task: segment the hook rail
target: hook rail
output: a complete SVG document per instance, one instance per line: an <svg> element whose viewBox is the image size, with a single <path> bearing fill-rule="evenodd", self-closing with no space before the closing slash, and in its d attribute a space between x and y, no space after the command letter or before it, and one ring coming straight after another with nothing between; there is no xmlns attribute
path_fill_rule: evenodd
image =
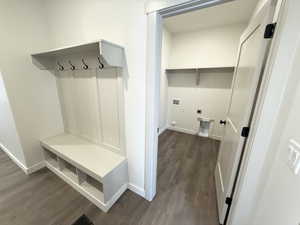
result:
<svg viewBox="0 0 300 225"><path fill-rule="evenodd" d="M66 60L68 61L64 62L70 66L66 66L69 67L67 68L73 71L77 69L79 67L80 69L80 64L79 66L75 66L76 64L76 62L73 64L71 60ZM86 58L81 58L81 62L82 64L81 68L85 70L88 70L89 68L89 66L85 59ZM104 69L105 65L104 64L101 60L101 57L99 56L97 56L98 63L98 67L100 70ZM64 71L65 69L65 68L61 62L59 61L56 62L56 63L58 67L59 72L60 71ZM94 62L92 62L92 68L93 66L93 65L97 67L97 65L94 65Z"/></svg>

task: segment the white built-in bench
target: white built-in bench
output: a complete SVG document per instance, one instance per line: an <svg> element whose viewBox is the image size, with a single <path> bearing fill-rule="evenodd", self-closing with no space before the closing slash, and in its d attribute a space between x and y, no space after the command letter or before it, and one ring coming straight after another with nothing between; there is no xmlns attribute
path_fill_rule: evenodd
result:
<svg viewBox="0 0 300 225"><path fill-rule="evenodd" d="M44 51L39 53L32 54L32 61L40 70L47 70L54 75L58 89L52 94L58 96L59 104L53 106L60 110L62 116L61 120L53 120L56 124L63 121L63 124L57 124L58 128L63 125L63 130L58 131L58 135L49 131L49 138L41 140L42 149L47 167L106 213L128 187L128 169L126 155L124 105L124 90L123 69L126 64L124 48L104 40L98 41ZM50 116L48 120L52 121Z"/></svg>
<svg viewBox="0 0 300 225"><path fill-rule="evenodd" d="M47 167L65 181L87 198L104 211L106 212L127 188L127 162L126 158L122 156L85 140L69 134L64 134L42 140L41 143L44 149L44 154Z"/></svg>

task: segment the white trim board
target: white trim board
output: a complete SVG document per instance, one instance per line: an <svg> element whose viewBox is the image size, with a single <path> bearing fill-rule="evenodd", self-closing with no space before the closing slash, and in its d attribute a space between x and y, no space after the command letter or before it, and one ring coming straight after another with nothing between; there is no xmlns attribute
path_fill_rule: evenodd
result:
<svg viewBox="0 0 300 225"><path fill-rule="evenodd" d="M165 15L169 16L173 16L182 13L194 10L201 8L212 6L213 4L218 5L216 4L224 3L232 1L236 1L234 0L183 0L172 0L174 1L166 0L151 0L146 3L145 8L145 12L148 14L157 11L163 11Z"/></svg>
<svg viewBox="0 0 300 225"><path fill-rule="evenodd" d="M135 185L131 183L128 184L128 189L144 198L145 198L145 189L142 188Z"/></svg>
<svg viewBox="0 0 300 225"><path fill-rule="evenodd" d="M210 138L220 141L222 140L222 137L220 136L212 135Z"/></svg>
<svg viewBox="0 0 300 225"><path fill-rule="evenodd" d="M18 166L27 174L27 172L28 168L20 161L7 149L9 148L7 148L2 144L0 142L0 149L7 154L8 157Z"/></svg>
<svg viewBox="0 0 300 225"><path fill-rule="evenodd" d="M167 127L167 130L171 130L184 133L198 136L198 132L193 131L195 130L190 130L178 127L173 127L169 126L171 127ZM213 135L206 138L211 138L217 140L221 141L220 140L223 138L220 136Z"/></svg>
<svg viewBox="0 0 300 225"><path fill-rule="evenodd" d="M169 126L165 126L161 128L159 128L159 132L158 135L160 135L169 128L167 127Z"/></svg>
<svg viewBox="0 0 300 225"><path fill-rule="evenodd" d="M45 167L45 165L44 161L38 163L30 167L28 167L25 165L14 156L4 145L0 143L0 149L7 154L7 155L19 168L23 170L23 172L27 175L31 174Z"/></svg>
<svg viewBox="0 0 300 225"><path fill-rule="evenodd" d="M28 175L36 172L46 167L46 165L44 161L42 161L38 163L28 168L27 167L27 171L26 174Z"/></svg>
<svg viewBox="0 0 300 225"><path fill-rule="evenodd" d="M174 127L170 126L166 129L171 130L184 133L193 135L197 135L197 132L193 130L185 129L186 128Z"/></svg>

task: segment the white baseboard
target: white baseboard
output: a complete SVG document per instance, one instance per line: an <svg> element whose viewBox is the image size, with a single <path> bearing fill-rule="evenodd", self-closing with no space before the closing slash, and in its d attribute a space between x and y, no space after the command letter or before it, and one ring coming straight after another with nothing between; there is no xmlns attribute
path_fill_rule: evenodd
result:
<svg viewBox="0 0 300 225"><path fill-rule="evenodd" d="M170 126L171 127L166 128L169 130L171 130L184 133L195 135L197 135L197 131L187 129L183 128Z"/></svg>
<svg viewBox="0 0 300 225"><path fill-rule="evenodd" d="M30 167L29 168L25 165L10 152L4 145L0 143L0 149L5 152L12 161L24 171L24 173L28 175L37 171L45 167L45 163L43 162L38 163Z"/></svg>
<svg viewBox="0 0 300 225"><path fill-rule="evenodd" d="M220 136L212 135L211 138L216 140L221 141L222 137Z"/></svg>
<svg viewBox="0 0 300 225"><path fill-rule="evenodd" d="M27 170L28 168L11 153L4 145L0 143L0 149L5 152L10 159L16 164L27 174Z"/></svg>
<svg viewBox="0 0 300 225"><path fill-rule="evenodd" d="M159 134L158 135L162 134L164 131L168 129L168 126L166 126L162 128L159 128Z"/></svg>
<svg viewBox="0 0 300 225"><path fill-rule="evenodd" d="M40 162L28 168L27 169L27 173L25 174L31 174L46 167L46 165L44 161Z"/></svg>
<svg viewBox="0 0 300 225"><path fill-rule="evenodd" d="M144 189L137 186L131 183L128 184L128 189L139 195L144 198L145 198L145 191Z"/></svg>
<svg viewBox="0 0 300 225"><path fill-rule="evenodd" d="M177 127L170 127L172 126L166 128L169 130L171 130L184 133L188 134L197 135L198 135L198 130L196 133L196 131L183 128ZM210 138L221 141L222 137L220 136L214 135L212 135L207 138Z"/></svg>

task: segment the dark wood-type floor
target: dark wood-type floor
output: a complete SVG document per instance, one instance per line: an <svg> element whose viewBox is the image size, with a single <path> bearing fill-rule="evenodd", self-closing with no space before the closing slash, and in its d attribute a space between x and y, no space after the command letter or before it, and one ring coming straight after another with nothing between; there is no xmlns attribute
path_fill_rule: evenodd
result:
<svg viewBox="0 0 300 225"><path fill-rule="evenodd" d="M154 200L150 203L130 191L126 191L125 193L106 215L46 168L34 174L27 176L0 150L0 225L70 225L84 213L97 225L217 225L217 210L213 174L216 161L219 142L209 139L171 131L166 131L159 137L158 181L157 194Z"/></svg>

